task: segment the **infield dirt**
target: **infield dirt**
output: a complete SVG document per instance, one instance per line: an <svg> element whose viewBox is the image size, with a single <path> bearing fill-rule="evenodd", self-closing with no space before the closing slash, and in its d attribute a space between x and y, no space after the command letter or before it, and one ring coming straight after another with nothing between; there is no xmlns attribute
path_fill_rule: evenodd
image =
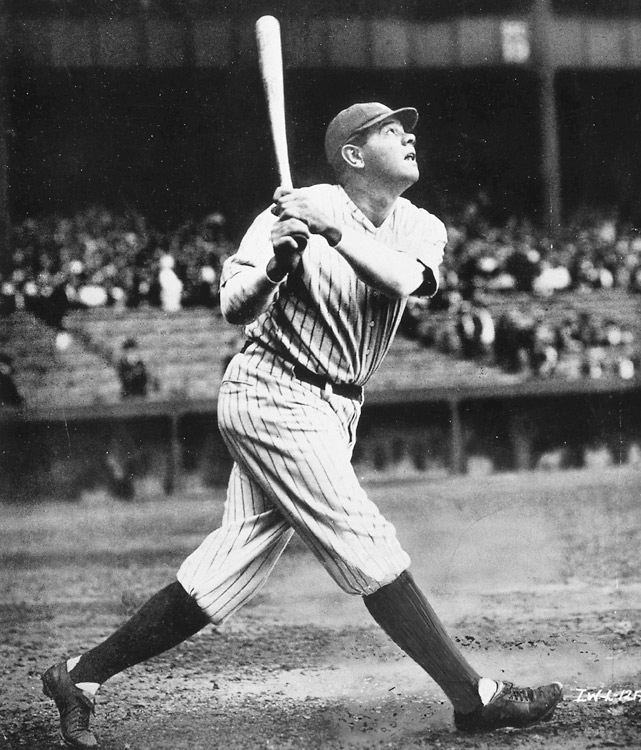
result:
<svg viewBox="0 0 641 750"><path fill-rule="evenodd" d="M93 725L105 750L320 750L448 748L545 748L549 750L641 747L641 691L641 619L641 471L611 468L602 470L366 482L367 490L396 528L413 561L412 570L461 648L479 672L525 685L558 679L565 683L565 697L551 722L526 730L505 730L477 737L460 736L453 728L450 707L439 688L379 631L359 599L345 596L296 537L263 591L217 633L210 627L171 652L112 679L101 689ZM91 647L113 630L154 591L172 581L176 567L221 517L223 493L207 497L191 490L168 498L143 497L131 505L100 495L86 496L79 504L58 501L26 507L3 506L0 528L0 554L3 570L0 599L0 748L58 748L56 708L41 694L40 673L52 663ZM631 700L622 699L621 690L630 690Z"/></svg>

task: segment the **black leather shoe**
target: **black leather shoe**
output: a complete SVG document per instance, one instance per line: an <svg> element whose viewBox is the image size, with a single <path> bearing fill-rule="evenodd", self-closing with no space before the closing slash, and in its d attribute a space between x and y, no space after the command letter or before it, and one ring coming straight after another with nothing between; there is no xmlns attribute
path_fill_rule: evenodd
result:
<svg viewBox="0 0 641 750"><path fill-rule="evenodd" d="M42 675L43 689L44 694L54 700L60 715L60 725L62 737L67 746L79 750L95 750L99 747L99 743L89 727L90 716L94 711L94 701L75 685L68 674L66 664L64 662L51 667Z"/></svg>
<svg viewBox="0 0 641 750"><path fill-rule="evenodd" d="M511 682L499 682L499 688L488 704L480 707L470 713L454 713L455 727L461 731L471 733L488 731L505 727L525 727L538 722L549 720L563 696L561 683L557 682L536 688L525 688L515 687Z"/></svg>

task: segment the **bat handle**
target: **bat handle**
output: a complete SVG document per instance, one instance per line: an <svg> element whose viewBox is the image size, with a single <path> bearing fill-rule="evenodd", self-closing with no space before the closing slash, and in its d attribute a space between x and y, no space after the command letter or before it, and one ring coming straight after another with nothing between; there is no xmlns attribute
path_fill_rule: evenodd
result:
<svg viewBox="0 0 641 750"><path fill-rule="evenodd" d="M289 190L293 189L293 183L289 167L288 165L281 165L280 175L280 187L282 187Z"/></svg>
<svg viewBox="0 0 641 750"><path fill-rule="evenodd" d="M308 239L305 235L301 234L292 234L292 237L296 243L299 252L303 252L307 245Z"/></svg>

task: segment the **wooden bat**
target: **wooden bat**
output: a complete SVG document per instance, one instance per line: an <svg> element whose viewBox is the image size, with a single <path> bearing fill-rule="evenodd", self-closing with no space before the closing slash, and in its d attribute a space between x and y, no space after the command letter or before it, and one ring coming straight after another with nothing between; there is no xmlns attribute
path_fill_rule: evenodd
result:
<svg viewBox="0 0 641 750"><path fill-rule="evenodd" d="M280 30L280 25L277 19L269 14L259 18L255 25L256 38L258 50L259 63L266 101L272 138L280 181L280 185L287 188L293 188L289 162L286 132L282 54Z"/></svg>

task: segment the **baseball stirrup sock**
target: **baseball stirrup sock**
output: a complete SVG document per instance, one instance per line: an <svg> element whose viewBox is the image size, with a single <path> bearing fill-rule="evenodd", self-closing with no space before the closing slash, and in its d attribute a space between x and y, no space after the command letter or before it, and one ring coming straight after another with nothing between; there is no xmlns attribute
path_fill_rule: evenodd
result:
<svg viewBox="0 0 641 750"><path fill-rule="evenodd" d="M396 644L428 673L444 691L456 710L462 713L471 712L481 705L478 687L480 677L465 659L447 633L443 625L408 571L404 571L396 580L363 599L367 609L379 625Z"/></svg>
<svg viewBox="0 0 641 750"><path fill-rule="evenodd" d="M193 599L178 582L174 582L155 594L125 623L103 642L80 657L78 662L69 673L74 683L102 683L114 675L134 665L167 651L196 633L209 623L208 618Z"/></svg>

